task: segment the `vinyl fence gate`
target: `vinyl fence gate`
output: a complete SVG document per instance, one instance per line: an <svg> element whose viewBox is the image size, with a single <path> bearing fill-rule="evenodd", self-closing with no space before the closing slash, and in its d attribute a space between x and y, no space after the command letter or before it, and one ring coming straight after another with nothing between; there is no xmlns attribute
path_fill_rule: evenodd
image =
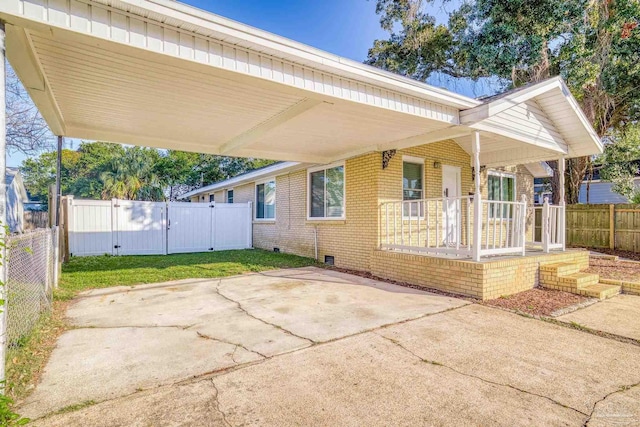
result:
<svg viewBox="0 0 640 427"><path fill-rule="evenodd" d="M209 203L156 202L134 201L114 199L110 201L84 200L69 197L67 203L67 228L70 256L115 255L144 255L201 252L234 249L246 249L252 247L252 210L251 203L226 204L213 202Z"/></svg>

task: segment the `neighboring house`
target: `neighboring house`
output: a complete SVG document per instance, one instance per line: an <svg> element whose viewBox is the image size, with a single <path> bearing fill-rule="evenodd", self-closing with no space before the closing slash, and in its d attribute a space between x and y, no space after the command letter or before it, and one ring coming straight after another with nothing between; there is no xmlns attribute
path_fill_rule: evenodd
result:
<svg viewBox="0 0 640 427"><path fill-rule="evenodd" d="M527 289L555 275L541 273L541 263L574 262L578 270L589 264L587 251L564 251L564 203L547 208L532 208L535 163L557 160L562 177L566 159L601 153L602 143L561 78L553 78L481 100L475 99L346 59L174 1L130 0L86 0L61 4L36 0L4 0L0 2L0 18L5 21L9 61L54 133L76 138L95 139L219 155L279 160L285 163L188 194L208 203L251 202L254 210L253 243L257 247L311 256L336 266L364 271L382 277L489 299ZM544 230L539 240L531 229L531 209L542 209ZM527 240L545 251L526 253ZM557 283L583 284L574 277Z"/></svg>
<svg viewBox="0 0 640 427"><path fill-rule="evenodd" d="M600 176L600 171L598 167L594 167L593 175L590 180L585 179L581 185L579 197L579 203L600 204L625 204L630 202L626 197L612 191L613 183L607 181L603 181ZM640 175L634 179L634 182L637 187L640 187Z"/></svg>
<svg viewBox="0 0 640 427"><path fill-rule="evenodd" d="M6 217L7 225L12 233L20 233L24 231L24 204L28 202L28 195L20 172L18 168L6 167L6 184L7 188L6 195Z"/></svg>
<svg viewBox="0 0 640 427"><path fill-rule="evenodd" d="M594 168L592 179L585 179L581 184L579 196L579 203L584 204L625 204L630 202L626 197L612 191L613 183L601 179L598 168ZM534 181L534 199L536 204L542 204L546 196L551 203L552 197L552 190L547 178L536 178ZM640 189L640 176L633 179L636 185Z"/></svg>

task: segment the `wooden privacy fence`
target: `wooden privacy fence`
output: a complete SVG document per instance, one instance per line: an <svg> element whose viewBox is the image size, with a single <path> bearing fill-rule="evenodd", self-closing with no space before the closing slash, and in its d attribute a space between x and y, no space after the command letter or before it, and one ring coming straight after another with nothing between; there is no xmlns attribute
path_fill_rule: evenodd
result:
<svg viewBox="0 0 640 427"><path fill-rule="evenodd" d="M32 230L49 227L49 213L46 211L24 211L24 230Z"/></svg>
<svg viewBox="0 0 640 427"><path fill-rule="evenodd" d="M566 213L567 244L571 246L602 248L606 248L636 252L640 252L640 205L625 204L597 205L593 204L587 205L567 205Z"/></svg>

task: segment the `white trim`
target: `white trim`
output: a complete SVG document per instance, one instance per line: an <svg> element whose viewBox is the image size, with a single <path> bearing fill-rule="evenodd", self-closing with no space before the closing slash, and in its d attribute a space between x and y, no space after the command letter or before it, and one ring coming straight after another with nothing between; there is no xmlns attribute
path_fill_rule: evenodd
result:
<svg viewBox="0 0 640 427"><path fill-rule="evenodd" d="M418 211L418 215L414 216L410 213L411 208L409 208L409 215L405 215L404 206L404 202L409 202L412 200L404 200L404 193L405 190L404 185L404 163L419 164L422 168L422 189L420 190L422 194L421 198L416 200L422 200L426 199L426 175L425 158L407 155L402 155L402 164L401 187L402 212L401 212L403 220L405 219L410 220L414 218L417 219L424 219L424 211L422 214Z"/></svg>
<svg viewBox="0 0 640 427"><path fill-rule="evenodd" d="M190 191L181 197L186 198L205 192L215 192L255 181L264 177L275 176L279 176L293 171L304 166L304 163L294 162L282 162L253 171L222 181Z"/></svg>
<svg viewBox="0 0 640 427"><path fill-rule="evenodd" d="M307 170L306 191L306 217L307 221L344 221L346 218L346 166L345 161L338 161L330 164L308 168ZM310 217L311 201L311 173L323 170L326 170L334 168L343 166L343 213L341 217ZM325 182L325 216L326 214L326 180Z"/></svg>
<svg viewBox="0 0 640 427"><path fill-rule="evenodd" d="M508 202L517 202L517 177L515 173L499 170L491 169L487 171L487 201ZM501 178L509 178L513 179L513 200L495 200L489 199L489 176L497 176ZM501 213L500 216L496 216L494 212L492 217L490 213L486 221L497 220L504 220L508 221L513 218L504 218ZM500 197L502 197L502 179L500 179Z"/></svg>
<svg viewBox="0 0 640 427"><path fill-rule="evenodd" d="M254 182L254 200L255 206L253 210L253 221L260 223L271 222L275 222L277 217L277 181L276 176L272 176ZM259 185L263 185L270 182L274 183L275 196L274 205L274 214L273 218L258 218L257 215L258 200L257 199L257 188Z"/></svg>

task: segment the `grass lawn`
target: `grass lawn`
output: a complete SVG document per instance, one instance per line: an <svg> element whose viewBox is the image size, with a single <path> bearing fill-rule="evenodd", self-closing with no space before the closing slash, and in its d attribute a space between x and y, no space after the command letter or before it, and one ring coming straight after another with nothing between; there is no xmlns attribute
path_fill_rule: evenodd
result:
<svg viewBox="0 0 640 427"><path fill-rule="evenodd" d="M63 265L59 288L56 292L56 299L61 300L70 299L78 292L88 289L161 282L189 278L215 278L236 275L249 272L257 272L282 268L292 268L312 265L316 262L312 259L286 254L252 249L250 250L241 250L150 256L115 256L75 257Z"/></svg>

